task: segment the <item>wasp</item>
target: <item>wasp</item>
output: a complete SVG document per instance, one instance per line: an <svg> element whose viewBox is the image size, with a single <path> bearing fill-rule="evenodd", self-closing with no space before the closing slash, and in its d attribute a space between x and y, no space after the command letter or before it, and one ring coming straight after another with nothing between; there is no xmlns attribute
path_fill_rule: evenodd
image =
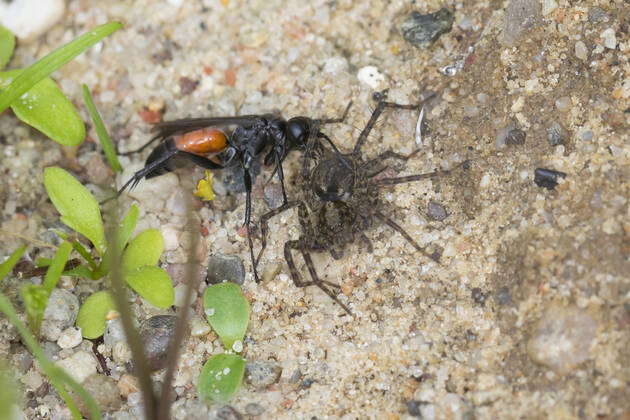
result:
<svg viewBox="0 0 630 420"><path fill-rule="evenodd" d="M119 190L113 198L117 198L128 188L134 188L143 178L148 179L176 169L186 162L211 170L219 170L236 164L242 168L246 199L244 226L249 227L251 222L253 165L254 161L263 157L263 162L266 166L275 165L273 173L277 175L282 187L283 204L287 204L288 200L285 188L282 162L292 150L304 150L308 153L319 144L311 138L323 139L329 142L332 148L337 150L327 136L318 136L322 125L343 122L351 106L351 101L347 106L343 115L338 118L313 119L305 116L299 116L288 119L276 114L249 115L226 117L192 118L163 122L156 125L156 135L140 148L120 154L125 155L141 152L155 142L160 141L149 155L145 163L145 167L135 173ZM252 248L253 244L248 230L248 238L252 263L254 259ZM255 280L260 281L254 270Z"/></svg>

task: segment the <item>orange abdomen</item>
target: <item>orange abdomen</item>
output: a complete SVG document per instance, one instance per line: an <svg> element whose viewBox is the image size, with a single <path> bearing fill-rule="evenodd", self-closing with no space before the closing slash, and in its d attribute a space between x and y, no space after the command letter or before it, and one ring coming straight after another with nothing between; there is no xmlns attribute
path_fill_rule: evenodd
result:
<svg viewBox="0 0 630 420"><path fill-rule="evenodd" d="M199 155L206 155L212 153L219 153L227 147L227 136L223 131L213 128L205 128L203 129L192 131L173 138L177 149L187 152Z"/></svg>

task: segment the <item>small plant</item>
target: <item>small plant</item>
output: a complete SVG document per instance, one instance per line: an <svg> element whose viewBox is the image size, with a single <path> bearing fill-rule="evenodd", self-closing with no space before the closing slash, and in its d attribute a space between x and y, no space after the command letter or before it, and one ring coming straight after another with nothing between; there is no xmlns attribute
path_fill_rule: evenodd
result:
<svg viewBox="0 0 630 420"><path fill-rule="evenodd" d="M83 263L63 274L96 280L106 276L111 272L112 249L122 250L120 265L121 274L128 286L151 304L160 308L167 308L173 304L174 292L171 280L165 270L157 266L164 247L163 239L158 229L147 229L130 240L137 223L139 212L137 206L133 205L120 222L115 244L108 246L105 239L105 233L98 203L91 193L70 174L59 167L49 167L44 170L44 185L53 204L61 215L61 221L69 227L89 240L94 247L95 257L76 239L65 238L68 242L84 259ZM115 309L114 301L108 292L97 292L88 298L80 308L77 322L85 338L96 338L104 333L107 312ZM39 261L45 265L49 261Z"/></svg>
<svg viewBox="0 0 630 420"><path fill-rule="evenodd" d="M38 345L36 340L19 318L8 298L0 293L0 310L16 328L21 336L24 343L38 361L39 365L70 410L74 419L83 419L75 403L69 393L70 389L80 396L88 408L91 419L101 419L101 414L97 405L88 392L68 375L64 370L57 366L46 357L42 348ZM15 395L5 391L10 379L6 377L6 371L0 371L0 384L3 390L0 399L0 411L11 408L10 402L15 400ZM17 250L5 261L0 266L0 283L5 277L12 269L25 251L25 246Z"/></svg>
<svg viewBox="0 0 630 420"><path fill-rule="evenodd" d="M222 403L226 402L234 395L241 385L245 368L245 361L239 354L243 349L243 339L246 331L250 313L250 307L239 286L230 282L226 282L209 286L204 293L203 301L205 313L210 324L219 337L226 351L225 353L214 355L204 365L198 380L198 392L203 399Z"/></svg>
<svg viewBox="0 0 630 420"><path fill-rule="evenodd" d="M56 142L68 146L77 146L85 139L85 127L74 106L65 96L54 81L47 76L104 38L122 27L119 22L112 22L99 26L52 52L27 68L0 72L0 113L10 106L17 117L24 122L34 127ZM10 61L15 44L15 37L5 28L0 26L0 70Z"/></svg>

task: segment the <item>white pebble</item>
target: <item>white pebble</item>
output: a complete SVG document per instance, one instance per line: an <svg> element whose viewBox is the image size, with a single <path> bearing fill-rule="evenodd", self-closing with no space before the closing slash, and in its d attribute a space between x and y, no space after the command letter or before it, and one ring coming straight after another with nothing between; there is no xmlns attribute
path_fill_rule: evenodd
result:
<svg viewBox="0 0 630 420"><path fill-rule="evenodd" d="M385 79L384 75L380 73L378 69L374 66L367 66L362 68L358 71L357 76L358 80L374 89L378 88L379 86Z"/></svg>
<svg viewBox="0 0 630 420"><path fill-rule="evenodd" d="M600 35L604 42L604 46L607 48L611 49L615 49L617 43L616 38L615 32L613 28L609 28L605 30L600 34Z"/></svg>
<svg viewBox="0 0 630 420"><path fill-rule="evenodd" d="M77 328L73 327L69 327L62 332L57 342L60 348L65 349L74 348L82 342L82 337L81 330Z"/></svg>
<svg viewBox="0 0 630 420"><path fill-rule="evenodd" d="M558 5L556 1L554 0L544 0L543 3L542 8L542 12L543 16L547 16L557 9Z"/></svg>
<svg viewBox="0 0 630 420"><path fill-rule="evenodd" d="M179 247L178 232L176 227L172 225L166 225L161 227L161 231L164 241L164 247L165 251L174 251Z"/></svg>
<svg viewBox="0 0 630 420"><path fill-rule="evenodd" d="M575 45L575 54L577 58L583 60L587 60L588 58L588 50L585 44L581 41L577 41Z"/></svg>
<svg viewBox="0 0 630 420"><path fill-rule="evenodd" d="M243 349L243 345L242 341L238 340L234 342L232 346L232 350L238 353L240 353Z"/></svg>
<svg viewBox="0 0 630 420"><path fill-rule="evenodd" d="M44 33L56 23L62 17L65 10L65 4L64 0L15 0L12 2L0 2L0 24L8 28L12 32L23 42L29 42L34 40Z"/></svg>
<svg viewBox="0 0 630 420"><path fill-rule="evenodd" d="M88 376L97 373L97 362L95 358L92 354L85 351L79 351L71 356L58 362L57 365L63 369L74 379L81 384Z"/></svg>

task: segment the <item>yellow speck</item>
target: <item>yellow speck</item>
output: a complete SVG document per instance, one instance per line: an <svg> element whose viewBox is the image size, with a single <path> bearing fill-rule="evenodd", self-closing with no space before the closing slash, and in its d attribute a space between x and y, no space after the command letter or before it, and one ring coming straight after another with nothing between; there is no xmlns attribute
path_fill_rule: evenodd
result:
<svg viewBox="0 0 630 420"><path fill-rule="evenodd" d="M215 196L212 187L212 182L213 176L211 171L207 170L205 172L205 177L199 181L195 190L194 195L201 198L204 201L209 201L213 200Z"/></svg>

